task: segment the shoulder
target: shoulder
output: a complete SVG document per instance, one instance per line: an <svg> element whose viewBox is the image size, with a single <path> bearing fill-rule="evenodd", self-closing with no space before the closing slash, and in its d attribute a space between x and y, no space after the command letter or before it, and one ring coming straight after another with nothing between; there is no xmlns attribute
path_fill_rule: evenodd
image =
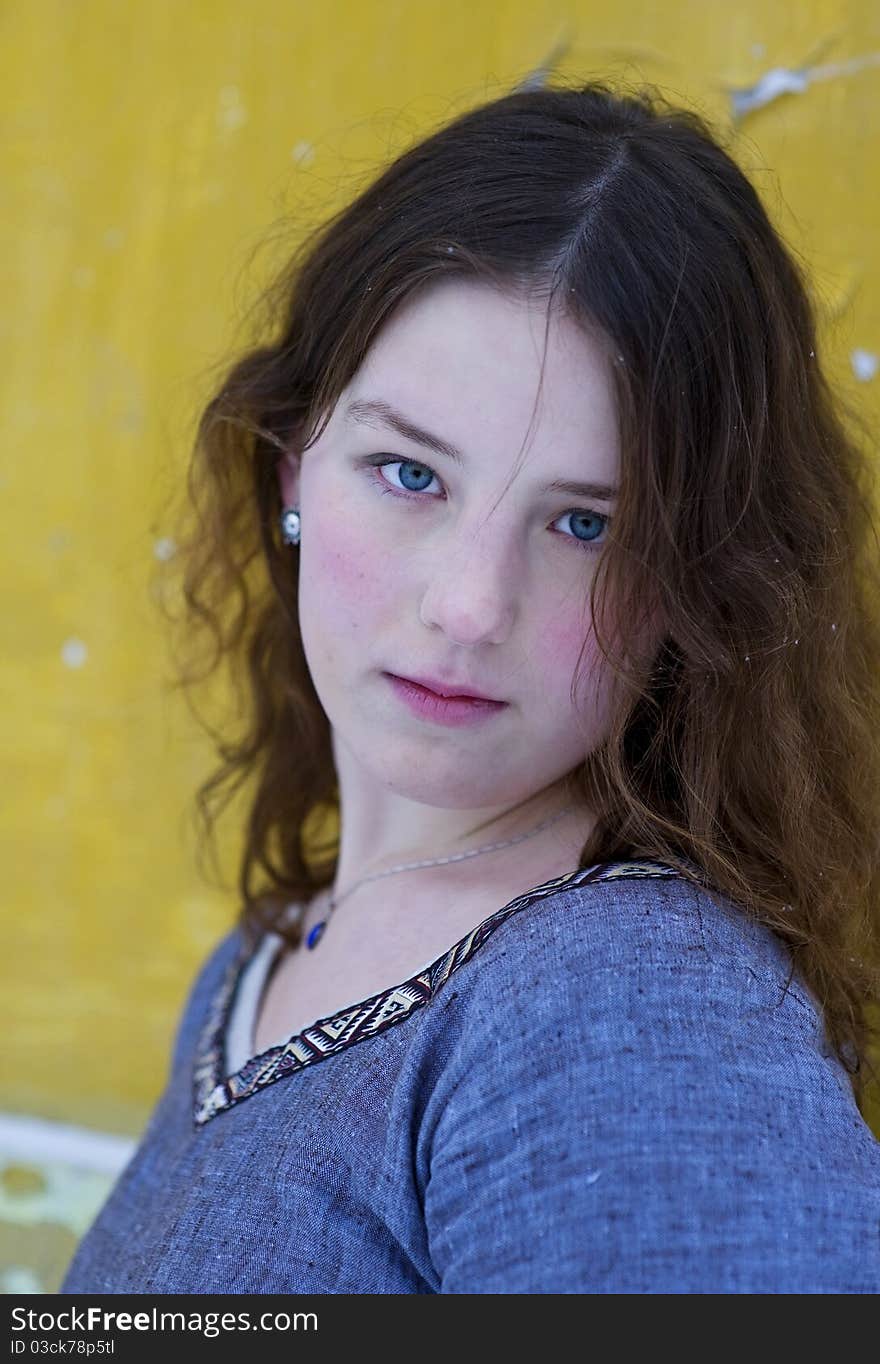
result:
<svg viewBox="0 0 880 1364"><path fill-rule="evenodd" d="M851 1291L858 1285L880 1286L874 1241L880 1206L880 1147L858 1112L846 1074L824 1045L820 1014L804 986L791 977L790 955L781 940L734 904L677 874L573 880L511 914L449 982L444 1047L447 1064L425 1107L420 1150L433 1248L444 1291ZM550 1261L535 1257L543 1236L552 1252Z"/></svg>
<svg viewBox="0 0 880 1364"><path fill-rule="evenodd" d="M621 862L583 871L547 892L540 890L500 923L460 975L459 986L467 1005L490 1022L494 1013L502 1023L515 1007L523 1026L528 1026L528 1011L543 1018L573 1010L572 1023L595 1037L620 1026L615 1016L622 1011L633 1021L662 1014L673 1029L680 1029L685 1017L702 1018L711 1008L717 1030L726 1016L739 1028L750 1009L773 1011L813 1033L821 1026L816 1005L804 983L793 973L790 950L772 930L726 896L660 862Z"/></svg>
<svg viewBox="0 0 880 1364"><path fill-rule="evenodd" d="M618 1153L621 1135L660 1159L682 1144L697 1162L725 1150L731 1160L750 1160L756 1144L766 1151L779 1145L787 1160L801 1161L809 1149L843 1176L846 1160L867 1161L876 1182L880 1148L858 1111L848 1075L829 1044L820 1008L796 972L787 946L767 927L721 895L676 874L652 877L622 876L565 885L507 919L448 985L458 995L446 1009L447 1092L456 1092L449 1116L469 1109L476 1117L512 1105L580 1141L585 1132Z"/></svg>
<svg viewBox="0 0 880 1364"><path fill-rule="evenodd" d="M603 1132L613 1144L624 1120L631 1136L654 1146L660 1133L671 1142L685 1137L710 1153L717 1144L746 1151L753 1140L764 1142L784 1112L789 1139L799 1136L808 1144L839 1141L838 1152L865 1143L876 1166L880 1149L858 1111L848 1074L830 1046L820 1006L797 973L785 942L736 903L675 871L670 874L609 876L564 884L507 919L450 983L445 1044L451 1085L478 1108L485 1093L514 1095L558 1124Z"/></svg>

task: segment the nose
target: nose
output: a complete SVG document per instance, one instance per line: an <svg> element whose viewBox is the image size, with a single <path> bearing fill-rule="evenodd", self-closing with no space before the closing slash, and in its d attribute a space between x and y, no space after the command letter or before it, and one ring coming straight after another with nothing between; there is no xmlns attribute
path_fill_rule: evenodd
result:
<svg viewBox="0 0 880 1364"><path fill-rule="evenodd" d="M510 532L498 527L442 538L428 564L428 583L422 595L420 614L423 624L441 629L453 642L471 646L483 643L502 643L508 638L515 622L521 591L521 565L511 543Z"/></svg>

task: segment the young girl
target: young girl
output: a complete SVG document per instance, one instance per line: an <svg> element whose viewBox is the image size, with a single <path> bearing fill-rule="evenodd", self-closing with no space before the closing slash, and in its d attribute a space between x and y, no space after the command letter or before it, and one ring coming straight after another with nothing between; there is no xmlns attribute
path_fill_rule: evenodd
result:
<svg viewBox="0 0 880 1364"><path fill-rule="evenodd" d="M236 364L203 415L190 478L199 525L182 554L191 629L207 623L222 657L239 662L249 709L240 736L217 736L223 763L200 794L253 781L240 882L242 914L197 974L178 1029L167 1085L135 1153L69 1266L62 1293L431 1293L876 1292L880 1287L880 1147L864 1114L879 987L880 629L869 466L823 373L807 284L743 174L701 118L644 89L630 94L600 83L516 91L468 112L409 150L304 245L281 283L282 310L271 338Z"/></svg>

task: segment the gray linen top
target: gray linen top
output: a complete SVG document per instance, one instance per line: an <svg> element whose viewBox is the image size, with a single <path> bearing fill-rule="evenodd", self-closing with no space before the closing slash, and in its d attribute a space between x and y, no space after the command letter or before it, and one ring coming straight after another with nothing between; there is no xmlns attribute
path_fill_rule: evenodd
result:
<svg viewBox="0 0 880 1364"><path fill-rule="evenodd" d="M607 863L553 879L507 903L412 979L332 1014L256 1056L250 1056L253 1022L274 946L265 938L249 953L237 926L219 942L195 976L178 1028L166 1085L132 1158L78 1247L60 1289L61 1293L875 1293L880 1291L880 1145L858 1111L846 1070L830 1050L819 1010L779 937L734 905L657 861Z"/></svg>

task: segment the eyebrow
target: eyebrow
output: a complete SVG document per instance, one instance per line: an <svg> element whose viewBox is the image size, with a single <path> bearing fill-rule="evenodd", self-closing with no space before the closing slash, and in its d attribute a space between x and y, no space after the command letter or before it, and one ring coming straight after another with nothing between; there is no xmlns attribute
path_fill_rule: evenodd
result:
<svg viewBox="0 0 880 1364"><path fill-rule="evenodd" d="M459 466L467 463L461 451L449 442L425 430L384 400L378 399L355 399L346 407L344 415L350 422L371 426L384 425L394 430L403 437L443 455ZM556 480L545 485L545 491L579 497L583 497L611 502L618 496L618 488L598 482L578 482L563 480Z"/></svg>

